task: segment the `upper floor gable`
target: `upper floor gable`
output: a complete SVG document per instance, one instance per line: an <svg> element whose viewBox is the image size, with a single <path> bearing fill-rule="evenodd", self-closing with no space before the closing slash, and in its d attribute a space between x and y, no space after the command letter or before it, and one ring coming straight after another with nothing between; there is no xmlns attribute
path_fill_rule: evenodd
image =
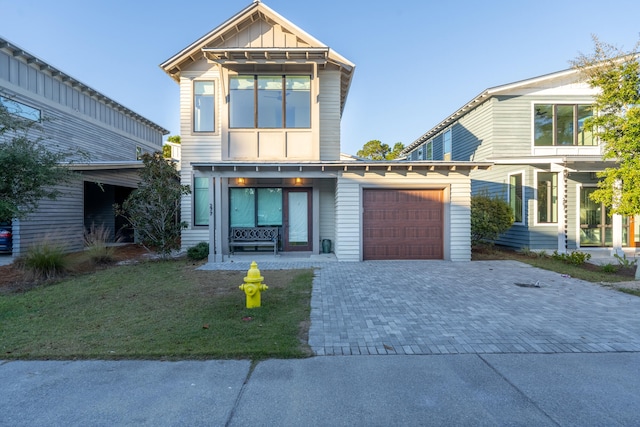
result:
<svg viewBox="0 0 640 427"><path fill-rule="evenodd" d="M447 154L454 160L494 160L498 158L558 155L583 155L600 156L601 148L589 130L584 128L584 120L593 114L591 107L596 90L580 79L578 72L572 69L487 89L478 95L405 148L402 154L410 159L427 158L431 155L434 160L442 159L438 155ZM436 149L438 142L449 134L449 148Z"/></svg>
<svg viewBox="0 0 640 427"><path fill-rule="evenodd" d="M340 71L340 112L343 111L355 67L351 62L258 0L255 0L248 6L161 64L160 67L175 80L179 82L182 71L203 60L227 67L241 67L249 65L255 70L276 66L294 66L302 64L314 64L320 69L336 69Z"/></svg>

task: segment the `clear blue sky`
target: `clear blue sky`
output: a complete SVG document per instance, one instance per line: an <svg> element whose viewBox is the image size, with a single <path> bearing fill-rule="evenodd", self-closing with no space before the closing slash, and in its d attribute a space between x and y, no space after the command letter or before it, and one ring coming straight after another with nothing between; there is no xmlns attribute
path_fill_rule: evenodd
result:
<svg viewBox="0 0 640 427"><path fill-rule="evenodd" d="M342 122L342 151L353 154L369 140L378 139L390 145L400 141L407 145L485 89L569 68L569 62L580 52L592 52L591 34L597 35L601 40L630 50L640 38L640 0L580 1L546 0L529 1L467 0L452 1L406 0L384 1L328 0L318 1L264 0L266 5L357 65ZM128 0L0 0L0 35L29 52L167 129L173 134L179 133L178 85L161 70L158 65L250 4L251 0L212 0L191 2Z"/></svg>

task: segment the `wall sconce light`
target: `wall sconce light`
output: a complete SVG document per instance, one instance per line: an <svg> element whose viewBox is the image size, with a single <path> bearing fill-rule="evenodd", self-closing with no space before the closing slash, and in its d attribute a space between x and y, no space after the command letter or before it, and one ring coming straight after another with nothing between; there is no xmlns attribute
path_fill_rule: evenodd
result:
<svg viewBox="0 0 640 427"><path fill-rule="evenodd" d="M239 177L238 179L237 177L236 183L239 185L244 185L245 183L245 178L241 177Z"/></svg>
<svg viewBox="0 0 640 427"><path fill-rule="evenodd" d="M302 178L297 177L296 179L295 177L295 185L301 185L302 183Z"/></svg>

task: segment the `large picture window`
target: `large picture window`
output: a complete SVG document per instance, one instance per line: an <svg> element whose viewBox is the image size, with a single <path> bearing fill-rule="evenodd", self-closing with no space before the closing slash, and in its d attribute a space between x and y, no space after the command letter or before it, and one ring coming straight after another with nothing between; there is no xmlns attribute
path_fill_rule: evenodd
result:
<svg viewBox="0 0 640 427"><path fill-rule="evenodd" d="M230 188L230 227L237 227L276 226L282 226L282 188Z"/></svg>
<svg viewBox="0 0 640 427"><path fill-rule="evenodd" d="M310 76L278 75L255 75L247 76L241 75L230 77L229 90L229 119L231 128L311 128L311 81Z"/></svg>
<svg viewBox="0 0 640 427"><path fill-rule="evenodd" d="M586 146L596 145L592 132L590 128L585 127L584 123L586 119L592 116L592 107L589 105L571 104L536 104L534 107L534 142L535 146L565 146L569 145Z"/></svg>
<svg viewBox="0 0 640 427"><path fill-rule="evenodd" d="M194 132L215 132L215 108L214 85L214 81L196 81L194 84L194 96L193 119L193 126Z"/></svg>
<svg viewBox="0 0 640 427"><path fill-rule="evenodd" d="M512 211L514 215L514 223L523 223L523 174L514 174L509 176L509 201Z"/></svg>
<svg viewBox="0 0 640 427"><path fill-rule="evenodd" d="M537 197L538 223L557 223L558 219L558 174L554 172L541 172L537 174Z"/></svg>

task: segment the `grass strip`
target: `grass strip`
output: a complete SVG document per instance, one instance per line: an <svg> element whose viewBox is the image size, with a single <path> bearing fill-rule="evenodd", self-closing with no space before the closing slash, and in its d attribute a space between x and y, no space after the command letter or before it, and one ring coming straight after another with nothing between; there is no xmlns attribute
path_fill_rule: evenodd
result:
<svg viewBox="0 0 640 427"><path fill-rule="evenodd" d="M306 340L310 309L310 299L313 270L261 271L270 289L262 293L262 308L246 309L244 293L238 288L247 272L197 271L191 263L183 261L164 261L117 267L61 281L53 285L37 288L22 294L0 295L0 358L9 359L193 359L244 358L258 360L266 358L297 358L311 355Z"/></svg>

